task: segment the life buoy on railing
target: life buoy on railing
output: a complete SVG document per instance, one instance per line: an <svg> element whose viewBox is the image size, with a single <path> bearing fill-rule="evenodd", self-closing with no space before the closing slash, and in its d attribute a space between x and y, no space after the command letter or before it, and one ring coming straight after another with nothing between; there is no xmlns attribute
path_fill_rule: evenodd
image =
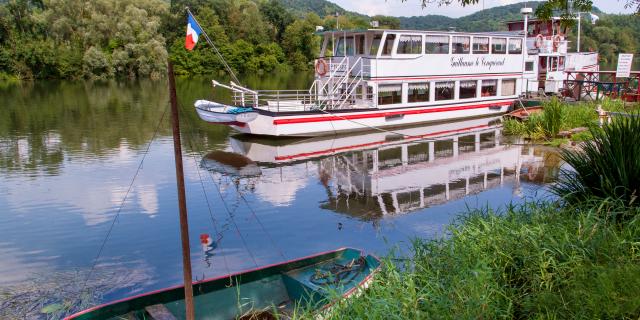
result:
<svg viewBox="0 0 640 320"><path fill-rule="evenodd" d="M544 36L540 34L539 33L536 37L535 42L535 47L538 48L542 47L544 39Z"/></svg>
<svg viewBox="0 0 640 320"><path fill-rule="evenodd" d="M323 59L317 59L316 62L315 66L315 70L318 75L323 76L328 72L328 66L327 62Z"/></svg>
<svg viewBox="0 0 640 320"><path fill-rule="evenodd" d="M562 41L562 37L559 35L555 35L553 38L553 47L556 52L559 46L561 41Z"/></svg>

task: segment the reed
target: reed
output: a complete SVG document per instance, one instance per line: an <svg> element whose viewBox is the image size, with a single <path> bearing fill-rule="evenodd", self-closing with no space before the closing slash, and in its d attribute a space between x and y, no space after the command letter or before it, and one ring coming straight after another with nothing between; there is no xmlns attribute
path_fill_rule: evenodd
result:
<svg viewBox="0 0 640 320"><path fill-rule="evenodd" d="M561 157L571 168L562 170L559 182L552 187L552 191L571 204L577 204L592 199L616 199L623 202L626 207L639 207L640 203L637 199L640 191L640 113L634 113L632 117L618 117L612 123L599 128L591 128L589 132L593 138L589 143L585 143L579 151L571 150L560 150Z"/></svg>
<svg viewBox="0 0 640 320"><path fill-rule="evenodd" d="M623 226L611 223L600 211L615 208L617 202L609 202L610 206L595 205L579 207L564 206L551 202L539 202L510 207L501 213L488 210L473 211L450 228L447 237L429 241L420 240L414 242L407 266L390 257L385 260L385 268L363 295L340 302L330 315L329 319L430 319L535 318L582 319L605 318L614 319L637 318L640 313L640 254L636 241L640 235L640 220L636 217ZM301 314L300 319L309 315Z"/></svg>

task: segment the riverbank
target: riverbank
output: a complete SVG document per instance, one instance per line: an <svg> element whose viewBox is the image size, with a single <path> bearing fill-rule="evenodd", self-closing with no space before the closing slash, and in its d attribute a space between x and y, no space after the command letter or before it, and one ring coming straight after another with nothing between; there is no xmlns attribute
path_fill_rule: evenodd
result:
<svg viewBox="0 0 640 320"><path fill-rule="evenodd" d="M531 114L525 121L514 119L505 119L504 124L504 135L521 136L532 142L556 147L567 146L592 139L592 135L587 128L597 126L599 121L598 107L607 112L614 112L631 113L640 111L640 104L629 104L617 99L605 99L597 101L571 103L563 102L556 97L543 103L543 112Z"/></svg>
<svg viewBox="0 0 640 320"><path fill-rule="evenodd" d="M414 240L411 255L405 259L388 258L384 269L364 294L354 299L342 300L331 318L404 319L445 318L450 319L507 318L636 319L640 314L640 222L640 207L636 199L640 186L640 117L620 117L601 127L590 127L592 139L578 150L560 150L560 156L571 170L562 169L560 179L550 188L557 198L509 206L501 211L482 209L470 210L450 226L443 237L431 241ZM541 117L556 117L559 105L556 99Z"/></svg>
<svg viewBox="0 0 640 320"><path fill-rule="evenodd" d="M345 301L337 307L331 318L369 319L482 318L636 318L640 313L640 254L638 242L640 235L640 216L624 224L614 224L606 218L608 211L617 208L611 203L598 203L592 206L574 207L564 206L556 202L534 202L509 208L503 212L485 211L472 211L448 229L449 237L433 241L415 241L410 266L405 266L394 258L385 259L386 267L363 295Z"/></svg>

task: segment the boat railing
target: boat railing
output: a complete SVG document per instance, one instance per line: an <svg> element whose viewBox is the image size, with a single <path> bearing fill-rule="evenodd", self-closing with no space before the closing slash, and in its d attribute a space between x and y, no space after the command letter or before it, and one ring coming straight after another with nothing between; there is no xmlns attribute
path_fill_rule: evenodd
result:
<svg viewBox="0 0 640 320"><path fill-rule="evenodd" d="M232 93L233 104L240 106L258 108L265 110L277 112L288 111L300 111L340 109L346 106L367 108L372 107L373 95L363 86L365 70L370 67L370 62L360 56L351 61L349 57L343 57L337 62L329 61L329 76L322 79L315 80L309 90L252 90L232 82L227 86L214 80L212 85L229 89Z"/></svg>

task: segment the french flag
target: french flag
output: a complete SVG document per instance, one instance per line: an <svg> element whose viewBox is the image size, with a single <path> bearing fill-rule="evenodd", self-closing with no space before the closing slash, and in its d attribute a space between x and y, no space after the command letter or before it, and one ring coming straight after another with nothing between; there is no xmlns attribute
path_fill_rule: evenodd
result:
<svg viewBox="0 0 640 320"><path fill-rule="evenodd" d="M185 46L186 49L192 51L195 46L198 40L199 36L202 32L201 28L195 20L193 16L189 12L188 17L187 31L186 35Z"/></svg>

